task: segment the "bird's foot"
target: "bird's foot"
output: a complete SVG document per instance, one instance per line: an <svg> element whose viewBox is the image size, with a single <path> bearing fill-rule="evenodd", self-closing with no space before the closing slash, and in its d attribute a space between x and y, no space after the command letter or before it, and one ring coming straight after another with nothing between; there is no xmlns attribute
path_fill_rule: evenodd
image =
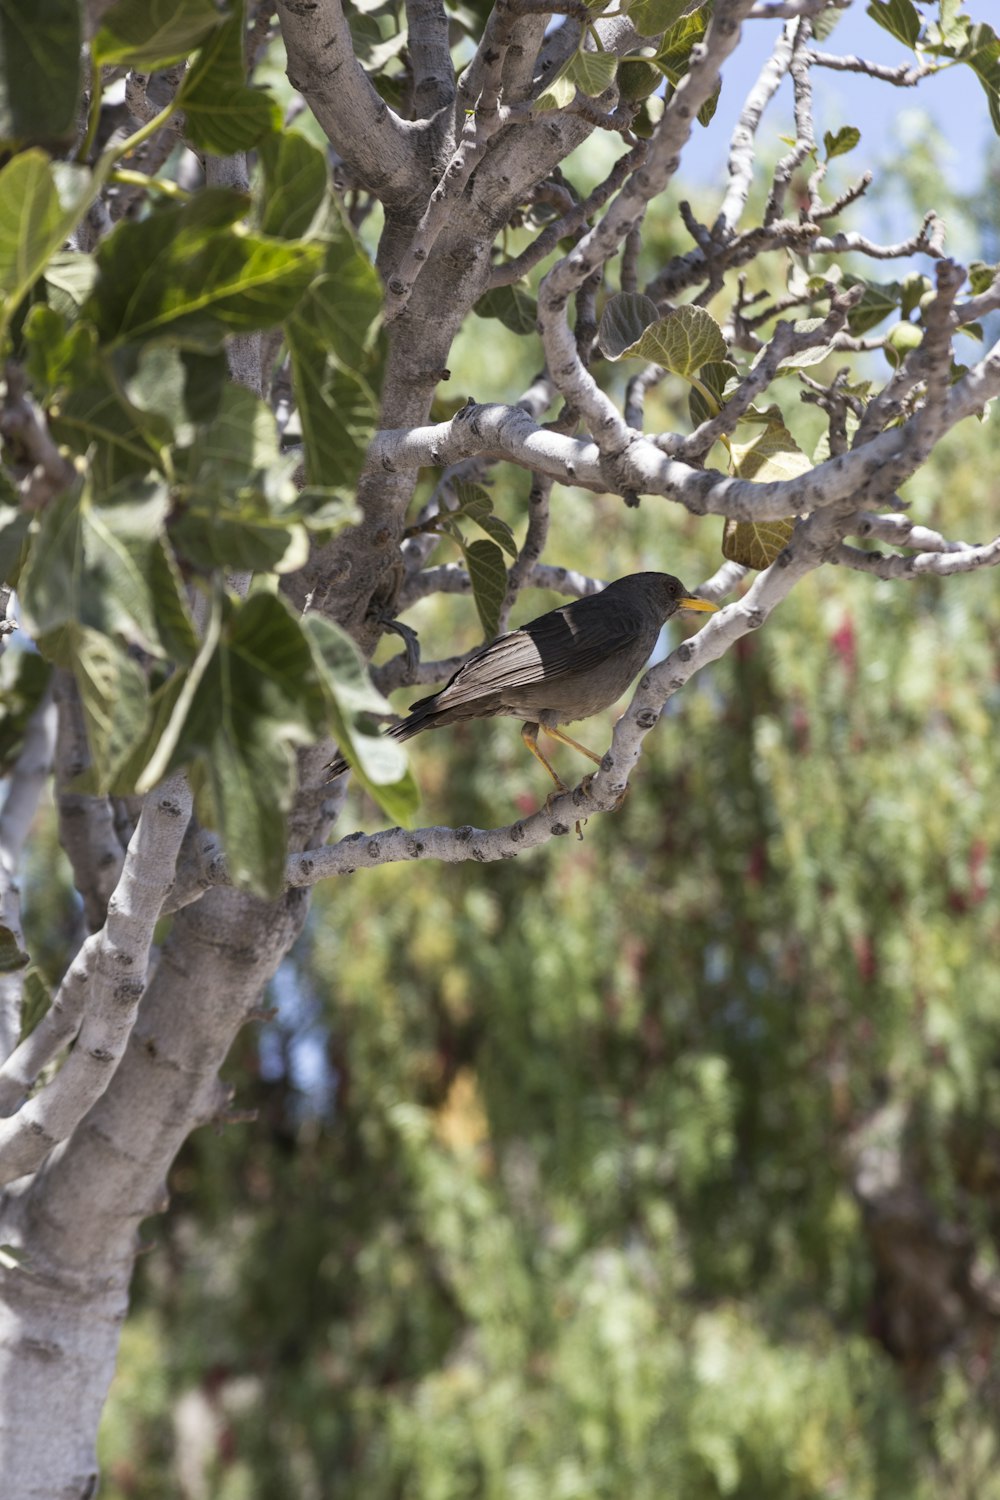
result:
<svg viewBox="0 0 1000 1500"><path fill-rule="evenodd" d="M570 788L560 781L555 790L545 799L544 808L545 813L551 813L554 801L570 792ZM582 840L583 836L581 824L587 822L586 818L575 822L575 829L578 839Z"/></svg>
<svg viewBox="0 0 1000 1500"><path fill-rule="evenodd" d="M564 783L560 782L555 790L549 794L545 800L544 806L544 810L547 814L551 813L554 802L560 797L566 794L570 790Z"/></svg>
<svg viewBox="0 0 1000 1500"><path fill-rule="evenodd" d="M579 792L582 797L589 797L591 793L591 787L597 773L595 772L584 776L580 783ZM613 807L614 812L620 810L628 795L629 787L627 783L618 796Z"/></svg>

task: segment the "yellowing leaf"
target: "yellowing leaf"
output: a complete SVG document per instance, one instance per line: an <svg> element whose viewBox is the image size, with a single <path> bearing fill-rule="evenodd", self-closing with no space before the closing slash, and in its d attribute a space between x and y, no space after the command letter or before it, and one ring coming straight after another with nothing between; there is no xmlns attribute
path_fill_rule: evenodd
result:
<svg viewBox="0 0 1000 1500"><path fill-rule="evenodd" d="M812 466L786 427L780 421L767 424L749 443L731 443L731 471L734 476L763 483L793 479L810 470ZM727 559L755 569L763 569L770 565L790 540L795 524L793 519L758 522L746 522L727 519L724 529L722 552Z"/></svg>

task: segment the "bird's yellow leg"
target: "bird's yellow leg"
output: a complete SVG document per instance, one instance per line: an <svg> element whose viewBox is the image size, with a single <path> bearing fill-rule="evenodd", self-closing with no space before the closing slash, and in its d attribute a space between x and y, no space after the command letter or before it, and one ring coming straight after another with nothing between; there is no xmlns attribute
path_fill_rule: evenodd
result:
<svg viewBox="0 0 1000 1500"><path fill-rule="evenodd" d="M575 749L600 767L603 757L595 753L557 728L544 727L544 732L553 738Z"/></svg>
<svg viewBox="0 0 1000 1500"><path fill-rule="evenodd" d="M547 812L550 808L551 803L556 795L567 793L570 789L561 779L539 748L537 742L539 727L537 723L528 722L522 725L521 736L526 746L545 768L555 783L557 790L546 799L545 806ZM581 821L577 820L575 826L578 839L582 839ZM563 739L563 735L555 734L554 738ZM576 742L566 741L572 745ZM553 734L548 729L546 733Z"/></svg>
<svg viewBox="0 0 1000 1500"><path fill-rule="evenodd" d="M539 725L533 722L523 723L521 730L521 737L527 748L545 768L561 793L566 793L569 789L561 779L538 746L537 741Z"/></svg>

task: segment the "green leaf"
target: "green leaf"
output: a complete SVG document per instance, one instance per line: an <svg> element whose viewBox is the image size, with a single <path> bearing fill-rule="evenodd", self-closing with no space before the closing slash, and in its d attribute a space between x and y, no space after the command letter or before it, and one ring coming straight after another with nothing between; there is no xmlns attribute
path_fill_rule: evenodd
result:
<svg viewBox="0 0 1000 1500"><path fill-rule="evenodd" d="M580 50L572 59L566 76L588 97L597 97L604 93L613 83L619 59L614 52L590 51Z"/></svg>
<svg viewBox="0 0 1000 1500"><path fill-rule="evenodd" d="M309 742L322 727L322 705L312 653L301 626L278 596L259 592L247 600L216 607L201 654L177 694L161 743L140 777L139 789L147 789L180 765L190 765L200 818L220 830L233 882L266 898L276 896L282 890L286 842L286 819L295 787L295 747Z"/></svg>
<svg viewBox="0 0 1000 1500"><path fill-rule="evenodd" d="M30 962L30 955L22 949L13 930L0 922L0 974L9 974L27 967Z"/></svg>
<svg viewBox="0 0 1000 1500"><path fill-rule="evenodd" d="M571 59L560 70L547 86L545 91L534 104L537 111L545 111L565 108L574 101L577 92L575 84L569 74Z"/></svg>
<svg viewBox="0 0 1000 1500"><path fill-rule="evenodd" d="M196 350L180 349L180 357L185 373L184 402L187 415L193 422L204 422L214 420L220 408L223 393L230 378L227 359L223 349L207 353Z"/></svg>
<svg viewBox="0 0 1000 1500"><path fill-rule="evenodd" d="M300 419L306 448L306 472L310 484L344 490L352 487L361 469L377 417L377 399L373 385L380 383L381 343L378 337L382 295L378 277L362 247L338 216L322 245L323 268L287 324L287 334Z"/></svg>
<svg viewBox="0 0 1000 1500"><path fill-rule="evenodd" d="M798 446L788 429L780 421L771 421L746 442L731 441L731 472L737 477L767 483L795 478L809 471L812 467L807 457Z"/></svg>
<svg viewBox="0 0 1000 1500"><path fill-rule="evenodd" d="M180 556L209 571L214 566L283 572L302 565L308 550L308 539L299 509L293 474L298 462L294 456L282 457L274 417L269 407L246 388L229 384L224 389L219 412L212 422L198 427L195 438L177 465L177 512L170 525L171 538Z"/></svg>
<svg viewBox="0 0 1000 1500"><path fill-rule="evenodd" d="M196 657L187 670L174 673L158 690L150 704L150 722L145 737L133 749L128 759L120 768L116 790L146 793L159 783L170 770L183 764L185 758L181 741L192 705L221 641L224 605L221 593L217 591L212 598L210 611Z"/></svg>
<svg viewBox="0 0 1000 1500"><path fill-rule="evenodd" d="M82 569L82 522L79 484L48 504L43 514L20 583L22 606L31 632L37 636L73 620L80 605L80 576Z"/></svg>
<svg viewBox="0 0 1000 1500"><path fill-rule="evenodd" d="M0 581L13 587L17 586L26 553L31 516L16 503L17 497L15 492L15 504L0 503ZM0 489L8 488L5 483Z"/></svg>
<svg viewBox="0 0 1000 1500"><path fill-rule="evenodd" d="M499 618L507 587L507 576L500 547L492 541L477 540L463 545L463 552L472 587L474 599L485 637L488 641L496 636L499 626Z"/></svg>
<svg viewBox="0 0 1000 1500"><path fill-rule="evenodd" d="M119 634L153 655L194 656L196 638L173 561L162 536L170 499L165 485L155 479L129 482L103 496L103 504L95 505L91 485L77 486L49 504L43 514L20 585L25 615L37 637L77 623L108 635Z"/></svg>
<svg viewBox="0 0 1000 1500"><path fill-rule="evenodd" d="M1000 267L977 260L973 260L969 266L969 281L973 295L980 295L991 287ZM927 291L931 289L928 281Z"/></svg>
<svg viewBox="0 0 1000 1500"><path fill-rule="evenodd" d="M184 59L219 26L220 14L214 0L119 0L105 15L94 42L95 60L99 65L124 65L142 71L153 71Z"/></svg>
<svg viewBox="0 0 1000 1500"><path fill-rule="evenodd" d="M193 428L188 416L186 399L187 373L180 351L166 341L136 346L127 346L109 361L131 408L147 420L147 437L160 436L165 446L171 441L183 444L190 441Z"/></svg>
<svg viewBox="0 0 1000 1500"><path fill-rule="evenodd" d="M308 323L327 345L333 357L348 374L364 373L380 326L383 292L379 276L364 248L337 209L322 240L323 266L310 285L308 294L296 312L296 323Z"/></svg>
<svg viewBox="0 0 1000 1500"><path fill-rule="evenodd" d="M726 360L728 352L721 328L705 309L690 304L676 309L647 328L635 345L624 351L626 355L635 354L685 378L695 374L702 365Z"/></svg>
<svg viewBox="0 0 1000 1500"><path fill-rule="evenodd" d="M776 368L776 373L790 373L803 368L808 368L821 363L828 358L833 348L831 342L824 342L789 355L780 361ZM792 325L795 332L811 333L821 328L825 320L821 317L796 320ZM766 351L762 351L754 359L751 370L757 365Z"/></svg>
<svg viewBox="0 0 1000 1500"><path fill-rule="evenodd" d="M995 133L1000 134L1000 41L992 28L984 23L970 25L966 44L954 52L956 60L966 63L976 75L986 94L991 120Z"/></svg>
<svg viewBox="0 0 1000 1500"><path fill-rule="evenodd" d="M633 0L627 8L628 17L637 32L643 36L655 36L668 30L678 21L688 7L690 0Z"/></svg>
<svg viewBox="0 0 1000 1500"><path fill-rule="evenodd" d="M22 949L15 934L10 927L0 923L0 974L9 974L25 968L30 962L30 955Z"/></svg>
<svg viewBox="0 0 1000 1500"><path fill-rule="evenodd" d="M696 118L703 127L707 127L714 117L721 93L721 81L716 86L713 92L699 109Z"/></svg>
<svg viewBox="0 0 1000 1500"><path fill-rule="evenodd" d="M20 1041L29 1035L51 1006L51 993L43 975L37 967L31 966L25 974L22 989L22 1007L20 1033Z"/></svg>
<svg viewBox="0 0 1000 1500"><path fill-rule="evenodd" d="M517 283L495 288L484 295L473 306L474 313L481 318L495 318L515 334L522 335L536 332L537 322L537 300Z"/></svg>
<svg viewBox="0 0 1000 1500"><path fill-rule="evenodd" d="M44 271L45 298L49 306L69 321L74 321L92 290L97 272L96 263L92 255L75 252L57 252L49 258Z"/></svg>
<svg viewBox="0 0 1000 1500"><path fill-rule="evenodd" d="M847 154L855 149L861 138L861 133L859 129L853 126L843 126L835 134L828 131L824 133L824 142L827 161L831 160L836 157Z"/></svg>
<svg viewBox="0 0 1000 1500"><path fill-rule="evenodd" d="M844 15L842 10L836 9L821 12L811 18L811 25L813 36L817 42L825 41L832 33Z"/></svg>
<svg viewBox="0 0 1000 1500"><path fill-rule="evenodd" d="M77 0L0 0L0 140L6 148L33 141L54 144L72 139L80 96L81 8Z"/></svg>
<svg viewBox="0 0 1000 1500"><path fill-rule="evenodd" d="M929 278L917 272L912 272L905 277L901 287L900 310L903 319L909 319L915 311L919 308L924 297L933 292L933 285ZM970 267L970 281L972 280ZM990 284L991 277L986 284Z"/></svg>
<svg viewBox="0 0 1000 1500"><path fill-rule="evenodd" d="M862 336L899 309L903 290L897 282L884 284L867 283L861 302L848 314L848 327L853 336ZM857 278L844 276L844 288L857 284Z"/></svg>
<svg viewBox="0 0 1000 1500"><path fill-rule="evenodd" d="M94 320L102 342L115 344L167 335L188 348L217 349L226 335L270 327L290 315L320 268L323 252L319 245L286 242L246 233L232 224L247 206L242 196L223 189L205 189L191 203L160 206L140 222L121 222L97 250L99 278L86 310Z"/></svg>
<svg viewBox="0 0 1000 1500"><path fill-rule="evenodd" d="M448 513L450 517L466 516L472 520L504 551L514 560L517 555L517 548L510 526L493 512L492 498L482 486L459 482L455 487L460 506Z"/></svg>
<svg viewBox="0 0 1000 1500"><path fill-rule="evenodd" d="M655 92L662 82L662 75L654 64L641 58L625 58L620 63L617 76L620 95L623 100L630 103L637 103L646 99Z"/></svg>
<svg viewBox="0 0 1000 1500"><path fill-rule="evenodd" d="M32 149L15 156L0 172L0 293L3 297L3 321L4 325L45 268L50 256L60 247L87 208L91 197L92 179L88 169L65 163L52 163L41 149Z"/></svg>
<svg viewBox="0 0 1000 1500"><path fill-rule="evenodd" d="M621 293L609 297L602 313L598 333L598 345L605 357L614 361L619 359L638 342L645 330L658 320L659 313L655 303L643 294L635 293Z"/></svg>
<svg viewBox="0 0 1000 1500"><path fill-rule="evenodd" d="M149 696L144 674L118 643L102 632L76 623L70 623L39 638L39 647L50 660L71 671L78 687L91 760L88 789L93 794L104 794L111 789L119 765L144 732L148 714Z"/></svg>
<svg viewBox="0 0 1000 1500"><path fill-rule="evenodd" d="M724 394L727 386L738 379L739 373L737 366L730 360L708 362L699 369L697 377L699 385L691 387L688 399L691 420L696 426L714 417L725 403ZM713 400L711 405L706 398L704 392L699 386L708 391Z"/></svg>
<svg viewBox="0 0 1000 1500"><path fill-rule="evenodd" d="M288 324L288 340L291 353L293 379L306 453L306 474L309 484L334 488L349 488L353 486L363 466L369 442L377 424L378 399L362 377L350 374L340 368L320 335L297 315Z"/></svg>
<svg viewBox="0 0 1000 1500"><path fill-rule="evenodd" d="M195 147L221 155L228 155L254 147L263 136L280 129L281 115L276 102L260 90L247 86L244 53L244 5L237 0L231 16L209 36L184 80L176 98L177 107L183 109L185 116L185 135Z"/></svg>
<svg viewBox="0 0 1000 1500"><path fill-rule="evenodd" d="M868 16L890 33L894 38L914 49L919 39L921 28L921 18L912 0L872 0L867 9Z"/></svg>
<svg viewBox="0 0 1000 1500"><path fill-rule="evenodd" d="M108 490L125 477L146 474L150 469L163 467L162 450L172 437L169 426L159 410L143 411L130 404L113 365L97 347L96 333L91 324L80 322L67 331L64 318L47 306L37 305L30 309L24 325L28 367L37 395L44 395L49 409L49 423L53 436L77 455L87 455L94 482Z"/></svg>
<svg viewBox="0 0 1000 1500"><path fill-rule="evenodd" d="M283 131L265 136L258 149L263 179L259 189L258 226L261 233L283 239L297 238L305 234L327 193L328 178L325 154L296 132Z"/></svg>
<svg viewBox="0 0 1000 1500"><path fill-rule="evenodd" d="M321 616L309 613L303 621L304 632L311 649L332 730L342 753L367 791L389 816L405 826L411 821L420 797L401 746L382 732L370 715L390 712L390 706L373 685L355 643L340 628Z"/></svg>
<svg viewBox="0 0 1000 1500"><path fill-rule="evenodd" d="M35 651L8 649L0 659L0 774L7 775L20 755L30 718L42 701L48 688L51 672L49 664Z"/></svg>
<svg viewBox="0 0 1000 1500"><path fill-rule="evenodd" d="M664 33L655 60L674 87L688 71L692 49L704 37L708 23L706 9L700 8L685 15Z"/></svg>

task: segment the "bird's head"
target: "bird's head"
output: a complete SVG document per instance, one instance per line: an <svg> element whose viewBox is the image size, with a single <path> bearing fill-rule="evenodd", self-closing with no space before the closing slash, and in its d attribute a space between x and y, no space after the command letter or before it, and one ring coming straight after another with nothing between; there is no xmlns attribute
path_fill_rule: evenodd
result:
<svg viewBox="0 0 1000 1500"><path fill-rule="evenodd" d="M678 578L670 574L655 572L643 572L618 581L620 585L628 586L633 592L642 592L665 620L680 610L704 612L717 612L718 606L693 596Z"/></svg>

